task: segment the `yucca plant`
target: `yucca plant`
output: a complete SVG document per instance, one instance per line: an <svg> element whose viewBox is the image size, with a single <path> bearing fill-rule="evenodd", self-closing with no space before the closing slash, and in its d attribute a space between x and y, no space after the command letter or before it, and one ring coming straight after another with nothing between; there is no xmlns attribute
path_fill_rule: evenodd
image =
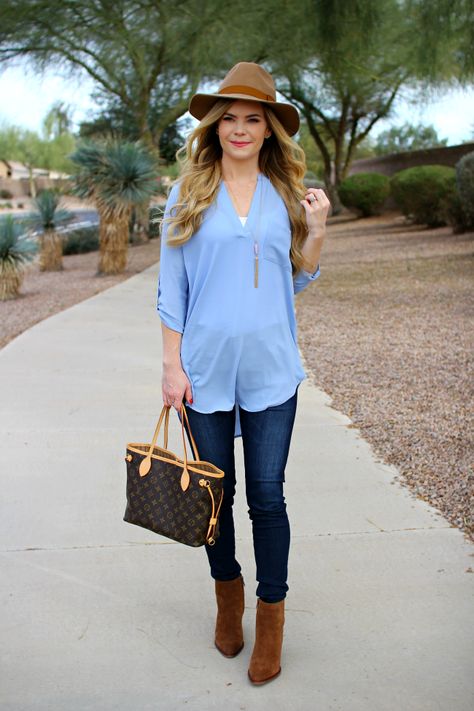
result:
<svg viewBox="0 0 474 711"><path fill-rule="evenodd" d="M150 198L157 192L157 168L154 158L140 143L113 142L103 143L84 143L69 157L79 167L75 179L75 194L94 201L100 217L100 253L98 274L118 274L126 268L129 237L129 225L132 208L149 202Z"/></svg>
<svg viewBox="0 0 474 711"><path fill-rule="evenodd" d="M12 215L0 217L0 301L17 298L24 275L24 268L27 263L33 260L38 251L38 244L25 235L25 227L14 220Z"/></svg>
<svg viewBox="0 0 474 711"><path fill-rule="evenodd" d="M33 201L33 211L28 214L25 219L30 227L42 231L39 238L40 248L40 271L59 271L63 269L63 239L57 232L57 227L73 219L74 214L60 206L62 197L55 190L43 190Z"/></svg>

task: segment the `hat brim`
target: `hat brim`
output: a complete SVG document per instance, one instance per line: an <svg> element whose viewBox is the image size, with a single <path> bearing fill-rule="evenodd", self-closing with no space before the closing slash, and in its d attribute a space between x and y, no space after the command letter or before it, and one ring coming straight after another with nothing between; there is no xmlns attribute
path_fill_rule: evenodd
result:
<svg viewBox="0 0 474 711"><path fill-rule="evenodd" d="M290 104L273 101L269 101L255 98L246 94L205 94L197 93L191 99L188 109L192 116L201 121L218 99L239 99L249 101L254 101L268 105L274 112L290 136L296 134L299 128L300 124L299 114L295 107Z"/></svg>

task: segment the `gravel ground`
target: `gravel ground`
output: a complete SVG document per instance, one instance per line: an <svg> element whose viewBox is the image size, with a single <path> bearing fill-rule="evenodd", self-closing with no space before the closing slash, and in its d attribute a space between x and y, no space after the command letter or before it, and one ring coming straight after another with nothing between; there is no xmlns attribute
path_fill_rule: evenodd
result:
<svg viewBox="0 0 474 711"><path fill-rule="evenodd" d="M320 279L296 297L299 339L309 378L332 397L332 406L349 416L381 461L395 465L400 473L397 479L415 494L438 508L450 522L474 541L474 474L472 466L474 329L472 322L473 239L474 234L453 235L448 227L430 230L408 225L400 215L390 213L381 217L356 220L332 219L323 249ZM64 271L55 273L40 273L36 262L28 268L19 299L0 303L0 348L35 323L120 282L159 260L159 240L155 239L146 244L130 247L127 270L119 276L96 276L98 253L64 257Z"/></svg>
<svg viewBox="0 0 474 711"><path fill-rule="evenodd" d="M98 252L63 256L63 270L56 272L40 272L38 257L26 267L24 278L18 298L4 302L0 301L0 349L16 336L40 321L133 276L159 260L160 248L160 239L152 239L146 244L135 244L129 246L126 270L122 274L113 276L98 275L97 270L99 259ZM0 210L0 216L14 213L17 218L21 218L32 209L32 200L28 197L10 200L14 208ZM93 203L73 197L67 196L62 199L61 206L71 210L95 210ZM23 206L23 210L18 209L19 201Z"/></svg>
<svg viewBox="0 0 474 711"><path fill-rule="evenodd" d="M467 538L474 540L473 407L473 348L474 344L473 311L473 234L453 235L448 227L430 230L407 224L403 217L394 214L331 225L323 249L320 279L296 297L299 339L309 378L331 396L333 407L349 416L381 461L395 465L400 473L396 479L410 488L415 495L435 506L451 523L464 531Z"/></svg>
<svg viewBox="0 0 474 711"><path fill-rule="evenodd" d="M28 266L20 291L20 295L17 299L0 302L0 349L16 336L36 323L50 316L133 276L159 260L160 252L160 239L153 239L147 244L129 246L127 268L122 274L113 276L96 275L99 257L97 252L75 255L68 255L63 257L64 270L56 272L40 272L37 259Z"/></svg>

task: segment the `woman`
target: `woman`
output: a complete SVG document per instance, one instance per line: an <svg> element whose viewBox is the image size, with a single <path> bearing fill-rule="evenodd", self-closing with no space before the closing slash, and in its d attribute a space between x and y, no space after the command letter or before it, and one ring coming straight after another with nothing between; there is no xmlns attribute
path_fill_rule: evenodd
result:
<svg viewBox="0 0 474 711"><path fill-rule="evenodd" d="M280 674L290 532L283 490L284 475L296 410L298 385L305 377L297 345L294 296L319 276L319 261L329 203L323 190L304 188L305 154L291 138L299 128L299 116L293 105L277 102L273 77L256 63L240 62L229 71L216 94L194 94L188 111L201 121L177 156L186 155L181 175L168 197L162 233L158 309L162 323L163 351L162 402L179 410L183 401L201 459L209 461L225 471L224 496L219 522L220 534L214 546L206 546L217 602L215 645L225 656L234 657L243 647L244 582L235 554L235 537L232 509L235 487L234 437L243 436L246 494L252 526L257 575L256 638L248 672L251 682L261 684Z"/></svg>

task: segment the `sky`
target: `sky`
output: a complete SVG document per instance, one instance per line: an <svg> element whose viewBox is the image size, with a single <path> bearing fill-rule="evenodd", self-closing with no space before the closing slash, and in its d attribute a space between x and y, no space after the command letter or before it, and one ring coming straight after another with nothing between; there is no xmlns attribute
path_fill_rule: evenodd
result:
<svg viewBox="0 0 474 711"><path fill-rule="evenodd" d="M95 107L90 95L94 87L92 81L87 78L69 80L59 73L49 70L44 76L39 76L21 66L7 68L0 76L0 125L8 123L40 132L43 119L54 102L61 101L71 106L74 124L74 128L94 111ZM397 108L390 119L379 121L370 134L375 137L383 130L395 125L400 125L407 121L414 124L434 125L439 137L448 139L448 145L453 145L474 139L474 87L464 90L445 90L441 96L429 99L412 96L408 92L398 101Z"/></svg>

